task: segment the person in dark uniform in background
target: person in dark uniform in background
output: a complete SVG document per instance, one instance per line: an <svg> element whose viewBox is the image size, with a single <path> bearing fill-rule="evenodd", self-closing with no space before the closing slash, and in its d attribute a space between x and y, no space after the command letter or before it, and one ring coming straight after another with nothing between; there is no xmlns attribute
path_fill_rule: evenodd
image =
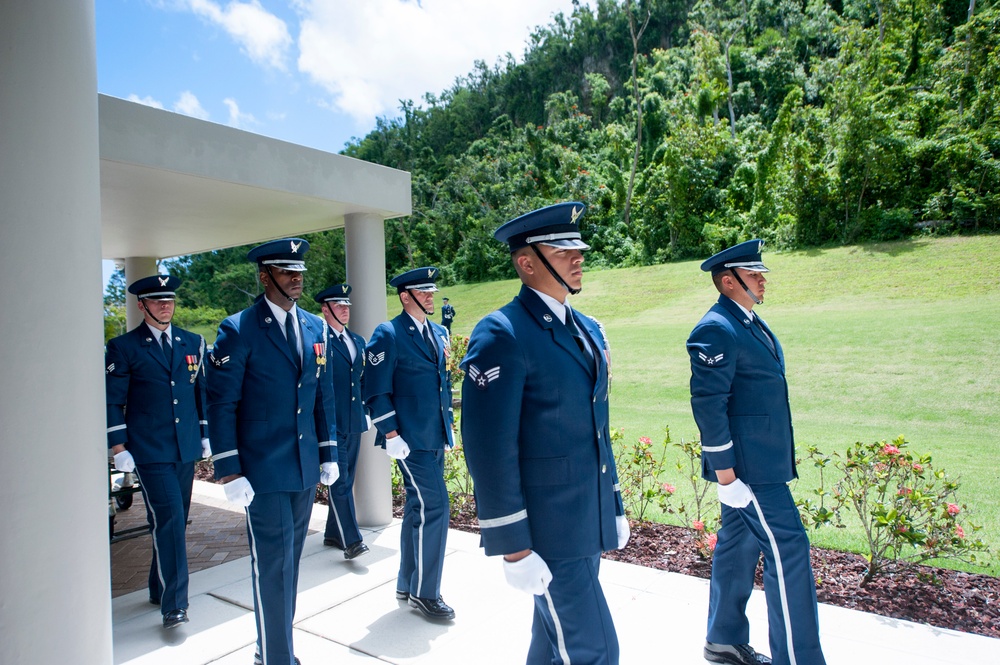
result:
<svg viewBox="0 0 1000 665"><path fill-rule="evenodd" d="M534 616L527 664L615 665L620 661L617 635L598 576L601 552L625 547L630 533L619 490L609 428L609 355L607 341L598 322L571 309L567 296L582 290L582 250L590 249L582 240L577 223L586 206L574 202L558 204L528 213L501 226L493 236L508 245L522 288L512 302L481 320L473 330L464 362L462 437L467 464L473 479L482 543L488 556L503 555L505 576L513 587L534 595Z"/></svg>
<svg viewBox="0 0 1000 665"><path fill-rule="evenodd" d="M402 474L406 495L401 535L401 558L396 590L397 599L406 601L430 620L451 620L456 613L441 597L440 589L449 521L449 495L443 478L445 449L453 447L451 389L446 355L450 353L445 329L429 320L434 312L434 294L439 273L436 267L424 267L408 271L392 279L389 284L396 288L403 310L396 318L378 325L366 348L367 361L363 391L372 421L380 433L376 440L396 462Z"/></svg>
<svg viewBox="0 0 1000 665"><path fill-rule="evenodd" d="M443 298L442 315L442 325L446 328L450 339L451 331L451 326L456 314L454 307L449 302L449 298Z"/></svg>
<svg viewBox="0 0 1000 665"><path fill-rule="evenodd" d="M333 484L338 474L335 408L324 392L333 388L326 373L326 322L296 306L303 290L304 255L310 246L303 240L295 238L272 241L251 249L246 258L257 265L264 292L251 306L221 322L208 373L210 428L215 446L215 478L223 482L227 500L246 509L257 636L255 663L265 665L297 665L292 643L292 624L295 611L299 564L318 482Z"/></svg>
<svg viewBox="0 0 1000 665"><path fill-rule="evenodd" d="M188 621L188 569L185 534L191 499L195 461L211 455L206 418L205 341L201 336L173 326L175 292L182 280L168 275L154 275L133 282L127 290L136 296L145 321L131 331L108 341L106 353L107 438L117 470L138 474L153 539L153 552L148 585L150 602L160 605L164 627L173 628Z"/></svg>
<svg viewBox="0 0 1000 665"><path fill-rule="evenodd" d="M327 348L328 371L334 386L333 397L336 410L339 476L336 482L328 488L328 514L324 536L324 545L344 550L344 558L350 560L369 552L369 548L364 543L357 523L353 493L354 480L361 436L370 426L361 391L365 360L365 341L363 337L347 329L350 319L351 306L350 295L352 289L349 284L336 284L314 296L314 300L321 304L323 315L328 325Z"/></svg>
<svg viewBox="0 0 1000 665"><path fill-rule="evenodd" d="M764 301L767 268L761 262L761 240L750 240L715 254L701 265L702 270L711 273L720 298L694 328L687 342L692 372L690 386L693 415L701 433L703 478L717 483L723 517L712 562L707 639L703 656L710 662L738 665L776 664L821 665L825 663L819 640L815 583L809 559L809 541L787 483L797 477L793 435L783 352L780 343L753 308ZM761 552L764 557L764 584L767 603L771 659L758 653L749 645L749 625L745 611L753 586L755 571Z"/></svg>

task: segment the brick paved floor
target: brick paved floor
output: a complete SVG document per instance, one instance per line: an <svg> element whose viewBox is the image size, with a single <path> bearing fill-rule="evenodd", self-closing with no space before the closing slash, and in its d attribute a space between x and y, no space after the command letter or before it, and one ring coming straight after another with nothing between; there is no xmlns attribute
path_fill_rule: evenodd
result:
<svg viewBox="0 0 1000 665"><path fill-rule="evenodd" d="M244 514L192 502L187 533L187 543L189 572L196 572L231 560L249 555ZM111 544L112 598L146 588L151 558L152 538L146 533L138 537ZM134 494L134 503L128 510L117 512L114 529L119 533L129 528L146 524L146 515L141 493Z"/></svg>

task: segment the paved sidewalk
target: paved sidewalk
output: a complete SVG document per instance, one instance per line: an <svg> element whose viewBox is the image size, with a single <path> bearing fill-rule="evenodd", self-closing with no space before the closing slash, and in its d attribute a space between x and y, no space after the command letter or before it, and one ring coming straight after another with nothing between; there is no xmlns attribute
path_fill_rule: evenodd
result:
<svg viewBox="0 0 1000 665"><path fill-rule="evenodd" d="M347 563L339 551L321 545L326 506L314 509L312 528L319 532L308 537L302 559L295 630L296 653L305 665L393 663L411 665L510 665L524 662L530 632L531 600L506 585L499 560L484 557L475 534L450 531L442 594L458 615L454 623L432 624L393 597L398 563L399 521L379 530L364 530L371 553ZM168 632L161 628L159 609L147 603L145 587L113 599L114 663L124 665L251 665L255 635L247 558L226 562L192 574L190 586L190 623ZM622 665L645 664L700 665L708 597L707 580L604 560L600 574L619 633ZM1000 640L945 630L827 605L819 606L823 645L829 664L932 665L967 663L1000 663ZM767 622L763 592L755 591L750 602L753 645L765 650ZM195 502L210 509L227 510L221 487L196 481Z"/></svg>

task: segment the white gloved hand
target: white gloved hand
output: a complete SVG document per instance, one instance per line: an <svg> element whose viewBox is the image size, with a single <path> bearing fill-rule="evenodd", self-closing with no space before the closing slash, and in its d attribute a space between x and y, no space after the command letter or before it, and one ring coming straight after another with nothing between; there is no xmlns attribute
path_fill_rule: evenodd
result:
<svg viewBox="0 0 1000 665"><path fill-rule="evenodd" d="M329 486L335 483L340 475L339 464L336 462L323 462L320 466L321 471L320 476L320 482L324 485Z"/></svg>
<svg viewBox="0 0 1000 665"><path fill-rule="evenodd" d="M366 412L365 416L366 420L366 428L365 430L366 432L371 429L372 425L372 421L370 416Z"/></svg>
<svg viewBox="0 0 1000 665"><path fill-rule="evenodd" d="M386 452L389 457L395 459L404 459L410 454L410 448L402 436L398 435L397 436L386 438L385 445Z"/></svg>
<svg viewBox="0 0 1000 665"><path fill-rule="evenodd" d="M209 438L201 438L202 454L202 459L209 459L212 455L212 451Z"/></svg>
<svg viewBox="0 0 1000 665"><path fill-rule="evenodd" d="M719 501L723 504L738 509L743 508L750 504L753 499L753 494L749 487L738 478L731 483L727 485L718 484L718 493Z"/></svg>
<svg viewBox="0 0 1000 665"><path fill-rule="evenodd" d="M223 485L226 495L228 501L240 507L245 508L250 505L254 497L255 493L250 483L246 478L241 476Z"/></svg>
<svg viewBox="0 0 1000 665"><path fill-rule="evenodd" d="M626 516L616 516L616 527L618 542L618 550L623 549L628 543L630 536L630 527Z"/></svg>
<svg viewBox="0 0 1000 665"><path fill-rule="evenodd" d="M135 463L131 453L126 450L114 455L114 464L116 470L124 472L130 472L135 470Z"/></svg>
<svg viewBox="0 0 1000 665"><path fill-rule="evenodd" d="M527 556L515 562L504 560L504 571L506 579L509 585L518 590L534 595L540 595L544 593L552 579L552 573L544 560L536 552L532 552Z"/></svg>

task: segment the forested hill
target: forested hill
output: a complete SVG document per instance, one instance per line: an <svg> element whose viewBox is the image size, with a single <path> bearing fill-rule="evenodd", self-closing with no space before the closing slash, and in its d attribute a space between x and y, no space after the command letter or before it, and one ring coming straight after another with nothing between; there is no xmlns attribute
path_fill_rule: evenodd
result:
<svg viewBox="0 0 1000 665"><path fill-rule="evenodd" d="M521 62L480 63L446 92L401 104L399 117L381 119L369 135L348 145L343 154L412 172L413 215L386 223L387 271L391 275L411 266L439 265L447 282L481 281L513 276L503 247L490 236L499 224L524 212L559 201L580 199L590 207L582 222L589 266L628 266L702 256L748 237L764 237L772 249L903 238L917 233L997 232L1000 222L1000 0L599 0L595 10L574 4L532 35ZM235 249L182 259L170 268L188 279L182 294L187 305L241 309L255 291L253 270L244 260L245 250ZM310 291L344 278L343 233L334 231L311 235Z"/></svg>

